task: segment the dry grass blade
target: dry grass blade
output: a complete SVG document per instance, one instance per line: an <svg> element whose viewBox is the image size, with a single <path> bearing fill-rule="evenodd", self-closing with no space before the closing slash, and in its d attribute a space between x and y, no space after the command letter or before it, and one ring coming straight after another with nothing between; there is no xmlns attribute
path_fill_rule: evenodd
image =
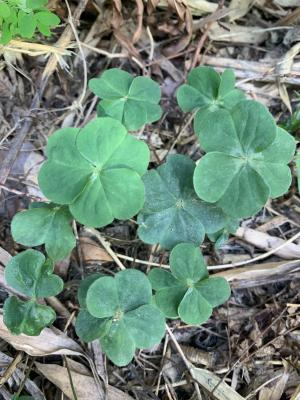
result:
<svg viewBox="0 0 300 400"><path fill-rule="evenodd" d="M243 79L266 82L276 82L278 77L275 71L276 67L278 61L271 62L263 61L265 62L238 60L234 60L229 58L210 56L203 56L203 62L207 65L212 66L218 69L230 68L234 69L236 77L239 79ZM300 62L295 62L291 71L289 75L281 77L281 82L287 83L295 85L300 85Z"/></svg>
<svg viewBox="0 0 300 400"><path fill-rule="evenodd" d="M57 58L65 56L70 56L71 52L64 47L57 46L53 46L44 44L28 42L17 40L11 40L8 45L0 45L0 54L8 51L13 52L24 54L31 56L39 56L44 55L49 56L52 54L56 56Z"/></svg>
<svg viewBox="0 0 300 400"><path fill-rule="evenodd" d="M5 373L0 378L0 386L1 386L10 379L13 374L17 368L18 364L22 361L23 355L22 351L21 353L20 351L10 364L5 371Z"/></svg>
<svg viewBox="0 0 300 400"><path fill-rule="evenodd" d="M299 384L292 396L290 400L299 400L300 398L300 384Z"/></svg>
<svg viewBox="0 0 300 400"><path fill-rule="evenodd" d="M210 371L203 369L192 367L190 370L191 375L201 386L207 390L214 399L219 400L244 400L244 397L241 396L234 390L224 382L220 378Z"/></svg>

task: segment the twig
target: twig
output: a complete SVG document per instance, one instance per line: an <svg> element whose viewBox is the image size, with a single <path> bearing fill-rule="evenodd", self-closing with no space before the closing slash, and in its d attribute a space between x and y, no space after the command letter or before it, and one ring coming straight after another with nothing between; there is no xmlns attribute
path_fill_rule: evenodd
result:
<svg viewBox="0 0 300 400"><path fill-rule="evenodd" d="M193 120L196 114L197 110L190 115L186 122L180 130L179 134L178 134L170 147L167 152L163 159L165 160L166 158L169 154L174 148L175 146L178 142L182 135Z"/></svg>
<svg viewBox="0 0 300 400"><path fill-rule="evenodd" d="M122 271L126 269L122 262L121 262L116 254L111 248L109 243L107 242L106 241L96 229L90 228L85 228L84 231L96 237L103 247L112 258Z"/></svg>
<svg viewBox="0 0 300 400"><path fill-rule="evenodd" d="M74 400L78 400L77 394L75 389L71 373L69 365L67 359L67 358L64 354L63 358L66 365L66 367L68 375L71 388L74 399Z"/></svg>
<svg viewBox="0 0 300 400"><path fill-rule="evenodd" d="M11 377L16 369L18 365L22 360L24 352L19 352L4 372L4 373L0 378L0 387L4 385Z"/></svg>
<svg viewBox="0 0 300 400"><path fill-rule="evenodd" d="M168 325L166 323L166 328L170 338L175 346L178 352L187 368L192 377L194 375L191 373L192 367L193 369L193 364L189 362L184 353L178 342ZM201 395L199 391L198 383L197 382L193 382L198 398L199 398L201 399Z"/></svg>
<svg viewBox="0 0 300 400"><path fill-rule="evenodd" d="M300 232L299 232L279 246L265 253L251 259L238 262L229 264L225 264L210 266L206 267L210 270L228 269L250 264L267 258L278 251L294 241L300 237ZM165 264L161 264L138 259L127 256L117 253L116 256L122 259L150 266L166 268L170 268L170 266ZM291 260L291 262L293 261L295 260Z"/></svg>
<svg viewBox="0 0 300 400"><path fill-rule="evenodd" d="M99 54L111 59L116 58L128 58L128 54L122 53L111 53L105 50L97 48L86 43L80 41L80 45L83 47L87 47L86 48Z"/></svg>
<svg viewBox="0 0 300 400"><path fill-rule="evenodd" d="M77 100L77 104L80 110L82 109L82 104L86 94L87 88L87 75L88 77L87 65L84 52L82 48L80 40L76 29L73 22L73 18L71 10L69 5L68 0L65 0L67 7L69 15L69 16L68 20L73 32L76 42L77 42L83 65L83 70L84 74L83 81L83 86L81 95L78 101Z"/></svg>

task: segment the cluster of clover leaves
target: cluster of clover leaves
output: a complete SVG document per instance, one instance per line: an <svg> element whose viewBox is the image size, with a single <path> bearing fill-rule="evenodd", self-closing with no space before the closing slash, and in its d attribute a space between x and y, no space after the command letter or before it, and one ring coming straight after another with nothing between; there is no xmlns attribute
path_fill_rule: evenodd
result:
<svg viewBox="0 0 300 400"><path fill-rule="evenodd" d="M37 30L46 37L51 35L50 29L56 26L61 22L58 16L48 10L46 6L49 0L0 0L0 44L6 44L15 37L19 37L29 39L33 38Z"/></svg>
<svg viewBox="0 0 300 400"><path fill-rule="evenodd" d="M114 219L127 220L137 215L138 237L147 244L157 244L170 251L170 270L154 269L147 275L135 269L127 269L112 276L92 275L83 280L78 291L80 310L76 320L76 331L81 340L88 342L99 338L103 350L111 361L121 366L130 362L136 349L149 348L161 340L165 331L165 318L179 318L187 324L201 324L209 318L214 308L227 300L230 295L230 288L225 278L209 277L199 246L206 235L218 245L237 229L240 219L254 214L264 206L268 199L280 196L288 190L291 182L291 174L288 164L295 153L295 142L292 136L276 125L270 113L262 104L246 99L243 93L235 88L233 71L225 70L221 76L211 68L199 67L188 74L187 84L182 85L177 92L178 103L183 111L195 113L194 126L201 148L206 154L196 163L187 156L172 154L167 157L166 162L154 169L147 170L150 159L148 145L127 132L141 130L144 125L158 120L161 116L160 89L157 83L146 77L134 77L120 69L110 69L89 83L91 91L99 97L98 116L81 128L66 128L58 130L49 138L46 148L47 159L41 167L38 178L40 188L49 202L33 203L28 210L16 213L11 226L13 238L22 245L31 247L44 245L47 257L35 250L26 250L13 257L5 271L6 282L20 297L12 296L6 300L4 308L4 322L13 334L38 335L44 327L51 324L55 318L55 312L40 301L46 297L56 295L63 289L63 281L53 274L54 263L68 256L75 245L75 237L71 226L74 220L86 226L100 228L112 223Z"/></svg>

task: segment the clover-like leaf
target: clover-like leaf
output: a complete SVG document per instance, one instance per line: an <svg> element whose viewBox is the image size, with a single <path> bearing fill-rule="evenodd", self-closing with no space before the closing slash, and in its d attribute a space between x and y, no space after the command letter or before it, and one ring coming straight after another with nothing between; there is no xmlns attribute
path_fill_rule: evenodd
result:
<svg viewBox="0 0 300 400"><path fill-rule="evenodd" d="M199 137L202 148L208 152L199 162L194 173L194 187L198 196L205 201L218 204L228 215L234 218L248 217L254 214L262 208L269 197L274 198L282 195L287 191L291 183L291 173L287 164L292 158L295 151L295 139L281 128L277 128L271 115L263 105L254 101L243 101L234 107L231 112L225 111L214 112L212 116L206 116L202 119Z"/></svg>
<svg viewBox="0 0 300 400"><path fill-rule="evenodd" d="M179 105L184 112L197 111L195 116L194 125L197 134L199 131L199 124L204 114L205 115L210 115L210 113L219 109L227 109L229 110L239 102L245 99L244 93L242 91L235 89L235 82L234 71L227 69L220 76L213 68L201 66L192 70L188 75L187 80L187 84L181 85L177 92L177 100Z"/></svg>
<svg viewBox="0 0 300 400"><path fill-rule="evenodd" d="M186 156L180 155L169 155L166 162L155 170L151 170L146 173L143 178L145 186L145 204L138 217L138 235L144 242L152 244L158 243L164 247L170 249L180 242L191 242L195 244L200 244L204 238L205 232L210 233L218 231L223 228L225 220L225 215L219 207L199 200L193 187L193 176L196 164Z"/></svg>
<svg viewBox="0 0 300 400"><path fill-rule="evenodd" d="M29 210L23 211L16 214L13 219L11 225L12 235L15 241L25 246L38 246L44 244L48 255L54 261L60 260L67 257L76 244L76 240L71 227L70 224L72 217L67 207L50 203L32 203Z"/></svg>
<svg viewBox="0 0 300 400"><path fill-rule="evenodd" d="M90 342L101 337L105 332L107 319L97 318L91 315L87 309L86 304L86 300L87 292L92 283L101 277L101 274L97 273L89 276L81 282L78 291L78 299L80 306L80 311L76 319L75 327L77 335L86 342Z"/></svg>
<svg viewBox="0 0 300 400"><path fill-rule="evenodd" d="M45 196L55 203L62 204L69 204L69 209L76 220L85 225L96 227L102 227L112 222L114 218L121 219L127 219L132 217L142 208L144 201L144 187L141 177L146 171L149 161L149 150L146 144L129 135L121 123L111 118L96 118L90 122L82 129L68 128L59 130L49 139L46 150L48 159L41 168L39 175L39 184Z"/></svg>
<svg viewBox="0 0 300 400"><path fill-rule="evenodd" d="M203 323L211 316L213 308L225 302L230 297L230 287L228 283L224 278L216 277L209 277L202 254L198 248L190 243L182 243L174 247L170 255L170 272L165 270L156 268L150 272L149 277L153 288L156 292L155 297L155 303L168 318L176 318L180 317L185 323L189 324L198 325Z"/></svg>
<svg viewBox="0 0 300 400"><path fill-rule="evenodd" d="M10 260L5 269L5 279L8 285L25 295L35 299L38 298L47 297L56 295L63 290L63 280L53 273L53 263L49 260L46 261L43 254L35 250L29 249L15 256Z"/></svg>
<svg viewBox="0 0 300 400"><path fill-rule="evenodd" d="M103 351L117 365L122 366L128 364L134 356L134 352L136 348L149 348L160 341L164 334L165 328L165 321L163 316L159 309L151 304L152 298L152 294L151 285L146 275L139 271L131 269L119 272L114 277L106 276L98 278L91 277L82 287L80 296L81 298L81 306L84 314L80 311L80 320L76 322L76 332L82 339L87 341L94 340L97 336L100 340Z"/></svg>
<svg viewBox="0 0 300 400"><path fill-rule="evenodd" d="M32 15L28 14L21 10L18 14L18 26L21 36L25 38L32 38L35 32L37 24L35 19Z"/></svg>
<svg viewBox="0 0 300 400"><path fill-rule="evenodd" d="M11 332L16 335L23 334L30 336L38 336L43 328L52 324L56 317L54 310L50 307L39 304L33 301L20 301L16 296L11 296L4 302L4 322Z"/></svg>
<svg viewBox="0 0 300 400"><path fill-rule="evenodd" d="M1 2L0 5L0 17L5 19L9 17L11 13L11 10L9 6L5 2Z"/></svg>
<svg viewBox="0 0 300 400"><path fill-rule="evenodd" d="M128 130L137 130L147 123L151 123L158 120L161 115L161 109L158 104L160 100L160 89L158 84L149 78L143 77L134 77L125 71L114 68L106 71L102 74L100 78L96 78L89 81L89 87L92 92L102 99L99 104L98 109L98 115L103 116L107 115L123 123Z"/></svg>

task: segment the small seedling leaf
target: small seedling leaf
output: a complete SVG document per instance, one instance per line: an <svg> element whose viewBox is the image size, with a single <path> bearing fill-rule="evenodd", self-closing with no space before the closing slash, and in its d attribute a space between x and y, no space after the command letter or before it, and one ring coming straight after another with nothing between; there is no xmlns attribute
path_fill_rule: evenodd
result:
<svg viewBox="0 0 300 400"><path fill-rule="evenodd" d="M225 70L221 76L212 68L200 66L194 69L188 74L187 84L181 85L177 92L177 100L179 105L184 112L197 111L194 122L195 130L198 135L199 131L199 121L201 121L203 115L210 115L211 112L222 109L230 109L245 98L244 93L234 88L235 84L234 74L232 70Z"/></svg>
<svg viewBox="0 0 300 400"><path fill-rule="evenodd" d="M49 11L42 11L35 13L35 19L45 26L53 27L59 25L60 21L59 17L53 13Z"/></svg>
<svg viewBox="0 0 300 400"><path fill-rule="evenodd" d="M225 302L230 297L230 288L228 283L225 279L218 277L209 277L202 254L197 247L189 243L180 243L171 251L170 258L170 272L159 269L154 269L149 273L149 278L153 288L156 292L155 297L155 303L162 311L166 317L173 318L180 318L187 324L199 325L206 321L211 315L213 308Z"/></svg>
<svg viewBox="0 0 300 400"><path fill-rule="evenodd" d="M11 12L11 10L7 3L1 2L0 5L0 17L4 18L5 19L9 17Z"/></svg>
<svg viewBox="0 0 300 400"><path fill-rule="evenodd" d="M34 10L36 9L40 9L44 7L48 2L47 0L26 0L26 8Z"/></svg>
<svg viewBox="0 0 300 400"><path fill-rule="evenodd" d="M149 78L143 77L135 77L124 71L114 68L106 71L102 74L100 78L96 78L89 81L89 86L92 92L102 99L98 106L98 115L103 116L107 115L118 120L124 124L128 130L138 130L144 125L158 120L161 115L161 109L158 104L161 97L159 85Z"/></svg>
<svg viewBox="0 0 300 400"><path fill-rule="evenodd" d="M37 26L36 21L33 15L27 14L21 11L18 14L18 26L21 36L25 38L31 39L34 35Z"/></svg>

